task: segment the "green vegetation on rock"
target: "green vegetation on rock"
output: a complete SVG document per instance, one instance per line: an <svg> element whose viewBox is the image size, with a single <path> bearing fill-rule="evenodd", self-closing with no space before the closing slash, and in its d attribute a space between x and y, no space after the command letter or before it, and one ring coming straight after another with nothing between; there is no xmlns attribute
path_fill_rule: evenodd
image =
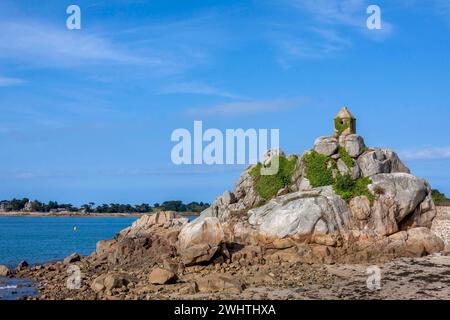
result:
<svg viewBox="0 0 450 320"><path fill-rule="evenodd" d="M352 198L359 196L365 196L369 199L371 203L374 201L375 197L368 189L368 185L372 183L370 177L366 177L357 179L356 181L352 180L351 176L347 175L342 175L338 173L334 182L333 187L334 191L340 196L348 203Z"/></svg>
<svg viewBox="0 0 450 320"><path fill-rule="evenodd" d="M259 163L251 169L249 173L254 179L255 184L255 188L258 194L265 200L271 199L272 197L276 195L279 190L287 186L292 183L292 178L296 165L297 157L295 156L290 160L283 156L279 156L279 169L277 173L273 175L261 175L262 164ZM272 158L270 165L272 165L272 161L275 161Z"/></svg>
<svg viewBox="0 0 450 320"><path fill-rule="evenodd" d="M442 193L438 190L437 189L433 189L432 192L432 198L436 205L446 206L450 206L450 199L446 197L446 195Z"/></svg>
<svg viewBox="0 0 450 320"><path fill-rule="evenodd" d="M313 188L328 185L332 185L334 181L332 171L335 166L335 161L329 157L325 155L320 154L313 150L304 155L303 159L305 163L305 174L310 183Z"/></svg>
<svg viewBox="0 0 450 320"><path fill-rule="evenodd" d="M353 158L349 155L345 148L341 146L339 146L339 152L341 160L342 160L347 167L349 169L350 169L354 166L354 162Z"/></svg>
<svg viewBox="0 0 450 320"><path fill-rule="evenodd" d="M336 161L330 157L320 154L313 150L305 154L303 158L305 165L305 174L310 183L313 188L332 185L335 192L347 202L357 196L367 196L372 203L375 197L368 189L368 185L372 182L369 177L360 178L355 181L352 179L350 175L342 175L338 171L334 179L333 174L333 169L336 169ZM342 160L346 165L349 168L353 167L354 161L347 153L344 148L340 147L339 151Z"/></svg>
<svg viewBox="0 0 450 320"><path fill-rule="evenodd" d="M334 120L334 124L337 131L337 134L340 135L347 129L350 127L350 123L347 121L340 118L335 118Z"/></svg>

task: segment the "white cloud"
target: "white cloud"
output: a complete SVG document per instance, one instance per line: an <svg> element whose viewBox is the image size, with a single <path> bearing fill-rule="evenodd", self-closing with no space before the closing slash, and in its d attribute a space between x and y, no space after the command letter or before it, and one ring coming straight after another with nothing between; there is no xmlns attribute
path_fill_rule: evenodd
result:
<svg viewBox="0 0 450 320"><path fill-rule="evenodd" d="M14 86L23 84L25 81L21 79L17 78L4 77L0 76L0 87Z"/></svg>
<svg viewBox="0 0 450 320"><path fill-rule="evenodd" d="M450 159L450 147L430 147L428 148L403 150L399 151L399 155L403 158L407 160L427 160L446 159Z"/></svg>
<svg viewBox="0 0 450 320"><path fill-rule="evenodd" d="M320 25L329 27L334 26L342 27L352 29L361 33L370 38L381 38L381 36L386 37L391 34L393 30L393 26L386 18L383 14L383 6L380 6L381 12L382 28L379 30L368 30L366 23L367 19L369 16L366 11L371 2L366 0L302 0L293 2L297 7L310 13L313 19Z"/></svg>
<svg viewBox="0 0 450 320"><path fill-rule="evenodd" d="M173 93L177 94L181 93L182 94L190 94L207 95L224 97L234 99L240 98L240 96L218 88L211 85L195 82L191 82L187 83L177 83L169 85L165 87L160 90L159 94L173 94Z"/></svg>
<svg viewBox="0 0 450 320"><path fill-rule="evenodd" d="M197 107L188 109L187 113L192 116L223 116L227 117L240 116L246 114L254 114L279 111L303 105L306 99L298 98L296 99L280 99L264 101L244 101L225 103L207 107Z"/></svg>
<svg viewBox="0 0 450 320"><path fill-rule="evenodd" d="M185 19L147 19L137 26L128 24L121 26L106 22L102 24L90 25L80 30L67 30L64 23L58 25L37 19L31 20L20 18L2 17L0 11L0 63L19 63L27 67L77 68L86 66L85 70L93 66L98 67L105 66L105 74L100 74L96 68L96 76L101 76L108 80L109 75L119 67L135 67L136 73L152 76L172 74L179 74L199 65L206 65L215 63L215 53L231 49L234 45L235 35L228 30L227 21L221 18L222 14L205 12Z"/></svg>
<svg viewBox="0 0 450 320"><path fill-rule="evenodd" d="M122 48L109 39L98 34L86 33L82 30L78 31L70 31L62 27L58 28L44 22L30 21L10 21L0 20L0 59L4 59L23 62L32 65L42 67L54 66L61 67L69 67L90 64L99 64L106 63L134 65L165 66L165 64L172 63L156 55L138 55Z"/></svg>

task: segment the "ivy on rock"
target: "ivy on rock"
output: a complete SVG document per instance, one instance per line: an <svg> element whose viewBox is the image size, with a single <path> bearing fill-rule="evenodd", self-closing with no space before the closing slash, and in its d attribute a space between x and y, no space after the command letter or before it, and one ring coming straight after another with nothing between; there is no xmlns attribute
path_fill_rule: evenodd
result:
<svg viewBox="0 0 450 320"><path fill-rule="evenodd" d="M350 175L342 175L338 173L333 184L333 190L347 202L348 202L355 197L360 196L366 196L372 204L375 198L373 194L368 190L368 185L372 183L370 177L366 177L360 178L356 180L353 180Z"/></svg>
<svg viewBox="0 0 450 320"><path fill-rule="evenodd" d="M313 150L309 152L304 154L303 158L305 165L305 173L306 177L309 181L311 186L314 188L333 184L334 181L333 176L333 169L336 164L334 160L327 156Z"/></svg>
<svg viewBox="0 0 450 320"><path fill-rule="evenodd" d="M304 154L303 158L305 165L305 175L313 188L332 185L333 186L333 190L347 202L357 196L366 196L372 203L374 199L374 195L369 191L368 186L372 181L369 177L365 177L353 180L349 174L343 175L336 170L336 161L330 157L316 152L313 150ZM348 168L353 167L354 161L348 154L344 148L340 147L339 152L342 160ZM333 173L335 171L335 176Z"/></svg>
<svg viewBox="0 0 450 320"><path fill-rule="evenodd" d="M289 159L284 156L277 156L279 161L279 169L277 173L273 175L261 175L262 164L260 162L250 170L249 174L254 178L255 188L258 195L265 200L269 200L277 194L280 189L286 187L292 183L292 177L296 167L297 160L297 156L293 155L291 159ZM274 160L273 158L268 166L271 166Z"/></svg>

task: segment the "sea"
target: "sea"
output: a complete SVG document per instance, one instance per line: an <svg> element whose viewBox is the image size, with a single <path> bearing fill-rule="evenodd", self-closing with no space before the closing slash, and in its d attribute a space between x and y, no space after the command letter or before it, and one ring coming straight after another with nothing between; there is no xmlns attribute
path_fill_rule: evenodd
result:
<svg viewBox="0 0 450 320"><path fill-rule="evenodd" d="M95 251L96 244L99 240L110 239L120 231L133 223L138 217L0 217L0 265L4 265L14 269L23 259L31 265L44 263L63 259L74 252L84 255L88 255ZM32 282L25 279L5 278L0 278L0 299L15 299L25 295L30 296L36 293Z"/></svg>

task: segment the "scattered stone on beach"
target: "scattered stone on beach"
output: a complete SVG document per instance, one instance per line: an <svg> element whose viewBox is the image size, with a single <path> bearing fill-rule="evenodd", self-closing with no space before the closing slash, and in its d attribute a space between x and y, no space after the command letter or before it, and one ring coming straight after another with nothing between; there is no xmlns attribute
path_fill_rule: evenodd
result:
<svg viewBox="0 0 450 320"><path fill-rule="evenodd" d="M112 288L113 289L125 287L132 282L130 275L122 272L123 273L111 273L103 274L94 279L91 285L91 289L95 292L100 292L104 291L107 293L111 293Z"/></svg>
<svg viewBox="0 0 450 320"><path fill-rule="evenodd" d="M196 283L200 292L219 292L236 293L240 293L243 289L243 285L238 280L222 275L213 274L198 280Z"/></svg>
<svg viewBox="0 0 450 320"><path fill-rule="evenodd" d="M149 276L149 282L153 284L163 285L175 282L177 279L177 275L173 272L169 270L161 268L155 268L151 273Z"/></svg>
<svg viewBox="0 0 450 320"><path fill-rule="evenodd" d="M194 283L189 283L182 287L178 290L178 293L182 295L192 295L197 293L198 292L198 288L197 283L193 282Z"/></svg>

